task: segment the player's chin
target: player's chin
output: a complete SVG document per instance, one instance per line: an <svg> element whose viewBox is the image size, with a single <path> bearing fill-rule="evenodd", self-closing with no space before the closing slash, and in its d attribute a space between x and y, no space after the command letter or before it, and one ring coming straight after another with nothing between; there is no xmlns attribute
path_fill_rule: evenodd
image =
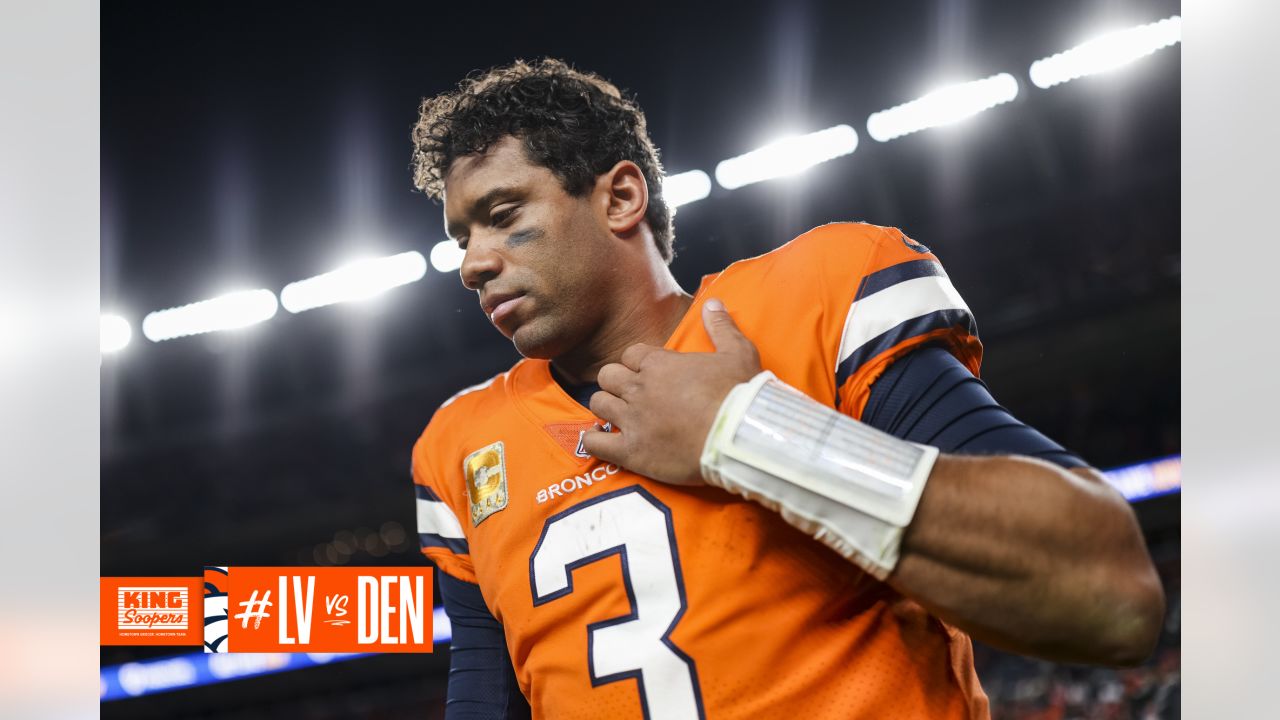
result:
<svg viewBox="0 0 1280 720"><path fill-rule="evenodd" d="M565 351L565 343L561 334L547 322L539 322L541 318L522 324L515 328L512 334L508 336L522 356L531 359L544 359L549 360L559 356Z"/></svg>

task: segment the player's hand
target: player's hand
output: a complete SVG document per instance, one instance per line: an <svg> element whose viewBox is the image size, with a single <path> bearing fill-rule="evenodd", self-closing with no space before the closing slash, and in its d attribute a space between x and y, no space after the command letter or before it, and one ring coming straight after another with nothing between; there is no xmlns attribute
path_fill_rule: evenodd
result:
<svg viewBox="0 0 1280 720"><path fill-rule="evenodd" d="M602 367L596 380L602 389L591 397L590 408L597 416L621 431L612 434L593 429L582 439L587 452L600 459L663 482L687 485L701 484L700 459L704 443L721 403L735 385L749 380L762 370L757 348L738 328L720 301L712 298L703 305L703 323L716 351L709 353L680 353L642 344L635 345L625 350L619 362Z"/></svg>

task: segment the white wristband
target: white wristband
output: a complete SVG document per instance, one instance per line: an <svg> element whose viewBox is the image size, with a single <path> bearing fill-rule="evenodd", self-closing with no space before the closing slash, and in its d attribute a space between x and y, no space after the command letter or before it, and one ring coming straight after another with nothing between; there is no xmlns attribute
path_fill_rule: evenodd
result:
<svg viewBox="0 0 1280 720"><path fill-rule="evenodd" d="M813 536L880 579L887 578L897 564L903 530L909 525L939 451L935 448L904 441L855 420L808 397L766 371L735 387L724 400L705 443L701 461L703 476L708 482L777 510L791 524Z"/></svg>

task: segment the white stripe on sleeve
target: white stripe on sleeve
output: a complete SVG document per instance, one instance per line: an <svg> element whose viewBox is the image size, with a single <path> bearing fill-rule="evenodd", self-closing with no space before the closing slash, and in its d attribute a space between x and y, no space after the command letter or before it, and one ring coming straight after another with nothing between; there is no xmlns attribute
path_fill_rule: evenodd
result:
<svg viewBox="0 0 1280 720"><path fill-rule="evenodd" d="M853 303L846 319L837 364L842 363L861 347L870 341L906 321L938 311L956 309L968 312L968 307L946 276L929 276L906 280L874 293Z"/></svg>
<svg viewBox="0 0 1280 720"><path fill-rule="evenodd" d="M417 521L419 534L432 534L446 538L463 539L464 535L460 522L450 508L443 502L417 498Z"/></svg>

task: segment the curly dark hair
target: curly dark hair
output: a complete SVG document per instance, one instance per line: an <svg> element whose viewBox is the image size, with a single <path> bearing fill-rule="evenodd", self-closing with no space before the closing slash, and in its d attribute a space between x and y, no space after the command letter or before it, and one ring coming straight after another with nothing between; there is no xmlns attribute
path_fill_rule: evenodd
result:
<svg viewBox="0 0 1280 720"><path fill-rule="evenodd" d="M641 169L650 193L646 217L661 256L668 264L673 256L672 212L662 195L663 170L656 149L648 135L645 117L638 105L601 76L575 69L563 61L547 58L531 63L521 61L464 78L455 91L422 100L418 120L412 130L414 185L436 201L444 195L444 178L456 158L483 152L507 135L519 138L530 161L551 169L571 196L580 197L587 193L597 178L623 159L632 161Z"/></svg>

